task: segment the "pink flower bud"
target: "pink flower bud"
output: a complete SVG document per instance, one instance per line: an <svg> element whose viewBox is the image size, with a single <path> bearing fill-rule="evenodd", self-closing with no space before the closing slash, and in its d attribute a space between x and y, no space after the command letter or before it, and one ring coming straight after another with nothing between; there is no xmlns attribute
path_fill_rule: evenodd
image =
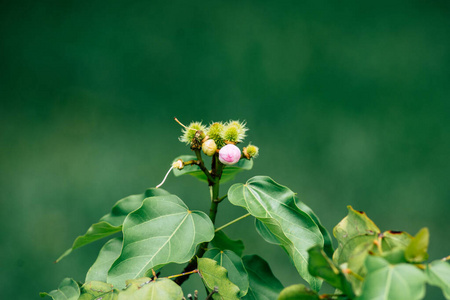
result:
<svg viewBox="0 0 450 300"><path fill-rule="evenodd" d="M241 156L241 152L240 149L236 146L232 144L228 144L220 149L219 154L219 161L226 165L232 165L236 163L240 160Z"/></svg>

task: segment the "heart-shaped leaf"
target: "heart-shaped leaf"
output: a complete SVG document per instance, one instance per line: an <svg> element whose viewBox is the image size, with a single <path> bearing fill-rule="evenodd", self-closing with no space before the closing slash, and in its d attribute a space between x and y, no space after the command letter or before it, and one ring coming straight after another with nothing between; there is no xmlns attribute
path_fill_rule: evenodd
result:
<svg viewBox="0 0 450 300"><path fill-rule="evenodd" d="M240 290L240 295L241 297L246 295L249 287L249 278L246 270L245 270L243 262L241 258L231 250L222 250L215 248L207 251L203 256L203 258L209 258L217 261L219 265L225 268L228 272L228 276L229 280L235 284Z"/></svg>
<svg viewBox="0 0 450 300"><path fill-rule="evenodd" d="M425 295L425 284L426 278L423 272L415 266L408 264L403 264L391 265L383 258L375 256L368 256L365 263L368 272L363 284L362 293L357 299L360 300L371 300L375 299L380 300L417 300L422 299Z"/></svg>
<svg viewBox="0 0 450 300"><path fill-rule="evenodd" d="M124 240L122 252L111 268L108 274L108 281L118 287L124 286L124 280L138 278L144 276L147 270L159 268L169 263L184 263L191 259L194 254L198 244L209 241L214 237L214 227L208 216L204 213L199 211L190 211L183 201L174 195L165 195L146 198L139 209L129 214L125 221L123 226Z"/></svg>
<svg viewBox="0 0 450 300"><path fill-rule="evenodd" d="M339 267L335 265L333 261L327 256L323 249L319 246L316 246L308 250L309 256L309 271L311 275L316 276L323 279L327 282L332 286L338 289L350 298L352 299L354 298L354 294L351 286L342 272Z"/></svg>
<svg viewBox="0 0 450 300"><path fill-rule="evenodd" d="M243 262L249 276L249 287L247 295L242 299L247 300L277 300L279 293L283 290L283 286L279 280L275 277L266 261L260 257L256 255L248 255L243 257Z"/></svg>
<svg viewBox="0 0 450 300"><path fill-rule="evenodd" d="M119 256L121 252L122 248L122 238L118 237L110 240L103 246L96 260L89 270L86 276L85 282L98 281L103 282L107 282L107 275L109 270L114 262Z"/></svg>
<svg viewBox="0 0 450 300"><path fill-rule="evenodd" d="M60 284L57 290L54 290L48 293L44 292L40 293L40 296L43 297L48 296L55 300L78 300L78 299L80 295L80 289L77 283L73 279L69 278L65 278Z"/></svg>
<svg viewBox="0 0 450 300"><path fill-rule="evenodd" d="M251 159L249 160L244 158L239 160L239 162L234 165L230 166L226 166L223 170L220 182L224 183L233 179L239 173L245 170L251 170L253 166L253 160ZM185 166L182 170L174 169L173 171L175 176L188 175L193 176L202 181L208 182L206 176L200 168L200 167L194 164L195 165L191 165ZM174 159L174 162L180 159L185 162L192 160L197 160L196 156L188 155L184 155L178 157Z"/></svg>
<svg viewBox="0 0 450 300"><path fill-rule="evenodd" d="M318 226L308 214L300 210L296 205L294 193L289 189L274 182L271 178L264 176L252 177L246 184L235 184L229 189L228 198L232 204L243 207L255 217L259 219L276 238L292 259L300 275L316 290L320 289L321 281L308 273L308 254L307 250L311 247L317 245L324 246L324 240Z"/></svg>
<svg viewBox="0 0 450 300"><path fill-rule="evenodd" d="M426 270L427 280L429 284L440 287L441 288L446 299L450 299L450 263L447 261L437 260L439 261L434 261L428 265Z"/></svg>
<svg viewBox="0 0 450 300"><path fill-rule="evenodd" d="M216 261L208 258L198 258L198 269L204 283L207 288L210 292L214 290L216 286L218 289L218 293L213 294L213 299L228 300L236 300L240 299L240 291L238 287L233 283L229 279L227 270L223 267L219 265Z"/></svg>
<svg viewBox="0 0 450 300"><path fill-rule="evenodd" d="M213 248L217 248L221 250L230 250L237 254L237 255L242 256L243 251L244 249L244 245L242 241L243 240L234 240L230 239L222 230L217 232L216 232L214 237L212 241L209 243L211 244Z"/></svg>
<svg viewBox="0 0 450 300"><path fill-rule="evenodd" d="M58 262L74 250L93 242L121 231L122 229L122 224L127 215L141 206L143 200L148 197L163 195L168 195L169 193L162 189L151 188L142 194L132 195L118 201L113 207L111 213L108 214L102 217L99 222L92 225L84 235L77 237L72 246L72 247L65 251L55 262Z"/></svg>

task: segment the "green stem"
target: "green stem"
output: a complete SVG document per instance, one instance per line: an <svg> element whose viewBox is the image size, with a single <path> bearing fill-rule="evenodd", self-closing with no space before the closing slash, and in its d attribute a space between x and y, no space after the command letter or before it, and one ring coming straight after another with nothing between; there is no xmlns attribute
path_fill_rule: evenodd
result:
<svg viewBox="0 0 450 300"><path fill-rule="evenodd" d="M216 229L215 232L217 232L224 229L225 228L245 218L251 215L252 214L248 213L244 215L235 219L224 225Z"/></svg>
<svg viewBox="0 0 450 300"><path fill-rule="evenodd" d="M222 197L216 200L213 200L218 203L219 203L223 201L223 200L227 198L227 194Z"/></svg>
<svg viewBox="0 0 450 300"><path fill-rule="evenodd" d="M200 150L195 150L196 155L199 162L199 166L208 178L208 180L211 190L211 204L210 208L209 217L214 226L217 213L217 210L219 202L215 201L219 199L219 192L220 180L222 173L223 169L223 165L218 160L218 156L216 153L213 157L211 174L205 167L201 156ZM208 242L203 242L200 246L193 258L189 262L187 266L184 269L182 273L188 273L192 271L197 268L197 258L201 258L207 250ZM185 276L179 277L174 280L179 285L180 285L187 280L190 274L188 274Z"/></svg>
<svg viewBox="0 0 450 300"><path fill-rule="evenodd" d="M199 149L193 151L195 152L197 159L198 163L197 163L200 168L204 173L206 176L208 180L209 185L211 185L214 183L214 179L210 172L208 170L205 166L205 165L202 158L201 153Z"/></svg>

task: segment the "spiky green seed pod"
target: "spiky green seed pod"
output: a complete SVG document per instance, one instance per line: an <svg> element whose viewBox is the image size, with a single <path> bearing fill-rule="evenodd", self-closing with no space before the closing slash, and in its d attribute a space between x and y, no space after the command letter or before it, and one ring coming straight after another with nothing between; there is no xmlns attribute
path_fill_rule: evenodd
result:
<svg viewBox="0 0 450 300"><path fill-rule="evenodd" d="M218 149L222 148L225 144L225 141L223 137L224 126L222 122L215 122L210 125L207 130L207 135L208 135L210 139L214 140Z"/></svg>
<svg viewBox="0 0 450 300"><path fill-rule="evenodd" d="M184 142L189 145L192 144L194 138L199 139L201 140L196 142L200 142L205 136L204 132L206 131L206 127L200 122L191 122L188 127L183 129L183 135L178 139L182 142ZM196 135L197 131L201 131L202 133Z"/></svg>
<svg viewBox="0 0 450 300"><path fill-rule="evenodd" d="M238 143L243 142L243 141L246 136L245 132L249 129L246 128L246 123L244 122L230 120L226 125L223 132L223 136L224 140L233 143Z"/></svg>
<svg viewBox="0 0 450 300"><path fill-rule="evenodd" d="M243 148L243 152L244 156L248 159L257 157L259 153L259 148L256 146L249 144L248 146Z"/></svg>
<svg viewBox="0 0 450 300"><path fill-rule="evenodd" d="M202 149L205 154L209 156L213 156L216 152L217 148L217 146L214 140L213 139L209 139L202 144Z"/></svg>

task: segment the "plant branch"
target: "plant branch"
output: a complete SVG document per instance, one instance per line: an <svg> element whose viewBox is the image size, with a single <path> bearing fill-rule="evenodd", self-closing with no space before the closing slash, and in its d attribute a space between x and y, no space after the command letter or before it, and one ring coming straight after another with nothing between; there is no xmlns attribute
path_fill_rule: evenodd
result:
<svg viewBox="0 0 450 300"><path fill-rule="evenodd" d="M173 275L166 277L168 279L175 278L187 275L190 275L194 273L198 273L198 270L196 269L189 272L185 272L180 274L174 275Z"/></svg>
<svg viewBox="0 0 450 300"><path fill-rule="evenodd" d="M244 215L235 219L224 225L216 229L215 232L217 232L224 229L225 228L245 218L251 215L252 214L248 213Z"/></svg>
<svg viewBox="0 0 450 300"><path fill-rule="evenodd" d="M200 150L195 150L199 163L200 167L208 178L208 180L211 190L211 204L210 208L209 217L214 226L217 213L217 210L219 202L214 201L219 199L219 194L220 178L222 174L223 169L223 165L218 161L218 156L216 153L213 157L211 175L207 170L202 160ZM193 258L189 261L187 265L184 269L182 273L184 273L188 276L183 276L175 278L175 283L180 285L187 280L190 274L186 274L197 268L197 258L201 258L207 250L208 242L203 242L200 246ZM202 169L204 168L206 172Z"/></svg>
<svg viewBox="0 0 450 300"><path fill-rule="evenodd" d="M194 150L195 153L197 158L197 164L207 177L209 185L211 185L214 183L214 179L213 177L207 168L206 168L202 158L201 153L199 149Z"/></svg>
<svg viewBox="0 0 450 300"><path fill-rule="evenodd" d="M221 202L225 199L227 198L227 194L222 197L218 199L213 200L217 203L220 203Z"/></svg>

